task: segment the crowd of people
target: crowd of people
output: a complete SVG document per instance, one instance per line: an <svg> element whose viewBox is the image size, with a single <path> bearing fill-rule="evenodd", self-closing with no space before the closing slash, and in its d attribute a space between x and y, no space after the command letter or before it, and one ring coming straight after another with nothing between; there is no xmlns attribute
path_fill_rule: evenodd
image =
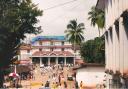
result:
<svg viewBox="0 0 128 89"><path fill-rule="evenodd" d="M68 75L67 77L68 74L67 74L71 67L72 66L67 66L65 70L64 67L65 69L64 65L55 65L51 66L48 66L44 67L46 66L41 66L40 69L42 77L43 76L47 74L49 74L48 77L48 81L47 79L46 83L43 84L42 82L42 87L39 89L69 89L66 87L68 87L67 83L67 79Z"/></svg>

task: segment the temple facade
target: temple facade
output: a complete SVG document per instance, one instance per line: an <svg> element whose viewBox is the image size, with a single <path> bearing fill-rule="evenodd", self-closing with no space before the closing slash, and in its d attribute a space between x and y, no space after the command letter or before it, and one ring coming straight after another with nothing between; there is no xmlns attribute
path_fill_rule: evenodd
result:
<svg viewBox="0 0 128 89"><path fill-rule="evenodd" d="M74 54L74 48L71 43L70 43L66 40L64 36L38 36L34 38L32 38L32 39L30 43L31 44L22 44L20 48L20 53L19 60L31 60L32 63L35 63L41 65L39 66L45 65L49 65L64 64L64 65L71 64L75 64L75 59L79 57L79 53L77 50Z"/></svg>
<svg viewBox="0 0 128 89"><path fill-rule="evenodd" d="M128 88L128 53L127 55L128 51L128 0L98 0L97 4L97 8L101 9L105 11L105 28L104 32L105 38L105 46L106 64L106 71L105 71L107 74L107 83L108 89L119 88Z"/></svg>

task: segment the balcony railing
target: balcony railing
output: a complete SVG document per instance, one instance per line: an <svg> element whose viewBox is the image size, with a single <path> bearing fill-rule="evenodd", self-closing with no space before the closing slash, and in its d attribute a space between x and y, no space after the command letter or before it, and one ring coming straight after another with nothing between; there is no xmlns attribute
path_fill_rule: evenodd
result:
<svg viewBox="0 0 128 89"><path fill-rule="evenodd" d="M72 46L70 45L63 45L61 46L57 45L59 46L54 45L50 45L48 46L32 46L32 48L72 48Z"/></svg>

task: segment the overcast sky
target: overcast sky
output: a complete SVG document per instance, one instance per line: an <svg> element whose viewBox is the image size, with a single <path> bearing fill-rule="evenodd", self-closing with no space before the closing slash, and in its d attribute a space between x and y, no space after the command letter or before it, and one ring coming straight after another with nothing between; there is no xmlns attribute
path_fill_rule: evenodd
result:
<svg viewBox="0 0 128 89"><path fill-rule="evenodd" d="M66 27L70 20L75 19L77 19L78 23L85 23L85 28L86 28L84 32L85 32L84 34L85 40L91 39L97 36L98 36L98 32L97 28L95 28L91 26L90 25L90 21L87 20L88 16L88 13L90 9L93 5L96 5L96 1L98 0L31 0L36 4L38 4L38 8L42 10L43 10L43 16L39 17L40 22L37 24L43 27L42 28L43 32L40 34L38 35L46 35L44 36L49 35L53 35L51 36L60 35L65 35L64 32L65 29L66 31Z"/></svg>

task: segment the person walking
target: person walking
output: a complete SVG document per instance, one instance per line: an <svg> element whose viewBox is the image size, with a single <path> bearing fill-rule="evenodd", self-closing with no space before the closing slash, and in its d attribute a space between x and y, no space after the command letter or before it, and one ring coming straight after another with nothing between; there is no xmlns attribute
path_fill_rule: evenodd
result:
<svg viewBox="0 0 128 89"><path fill-rule="evenodd" d="M43 82L41 88L38 89L45 89Z"/></svg>
<svg viewBox="0 0 128 89"><path fill-rule="evenodd" d="M55 85L55 89L58 89L58 82L56 82Z"/></svg>
<svg viewBox="0 0 128 89"><path fill-rule="evenodd" d="M56 88L54 81L51 86L51 89L56 89L55 86Z"/></svg>
<svg viewBox="0 0 128 89"><path fill-rule="evenodd" d="M83 82L81 80L80 85L80 89L83 89Z"/></svg>
<svg viewBox="0 0 128 89"><path fill-rule="evenodd" d="M50 84L48 80L45 85L46 89L47 87L48 89Z"/></svg>
<svg viewBox="0 0 128 89"><path fill-rule="evenodd" d="M79 89L78 83L79 82L75 81L75 88L78 89Z"/></svg>
<svg viewBox="0 0 128 89"><path fill-rule="evenodd" d="M60 73L58 77L58 78L60 84L61 80Z"/></svg>
<svg viewBox="0 0 128 89"><path fill-rule="evenodd" d="M67 84L64 80L64 88L67 89Z"/></svg>

